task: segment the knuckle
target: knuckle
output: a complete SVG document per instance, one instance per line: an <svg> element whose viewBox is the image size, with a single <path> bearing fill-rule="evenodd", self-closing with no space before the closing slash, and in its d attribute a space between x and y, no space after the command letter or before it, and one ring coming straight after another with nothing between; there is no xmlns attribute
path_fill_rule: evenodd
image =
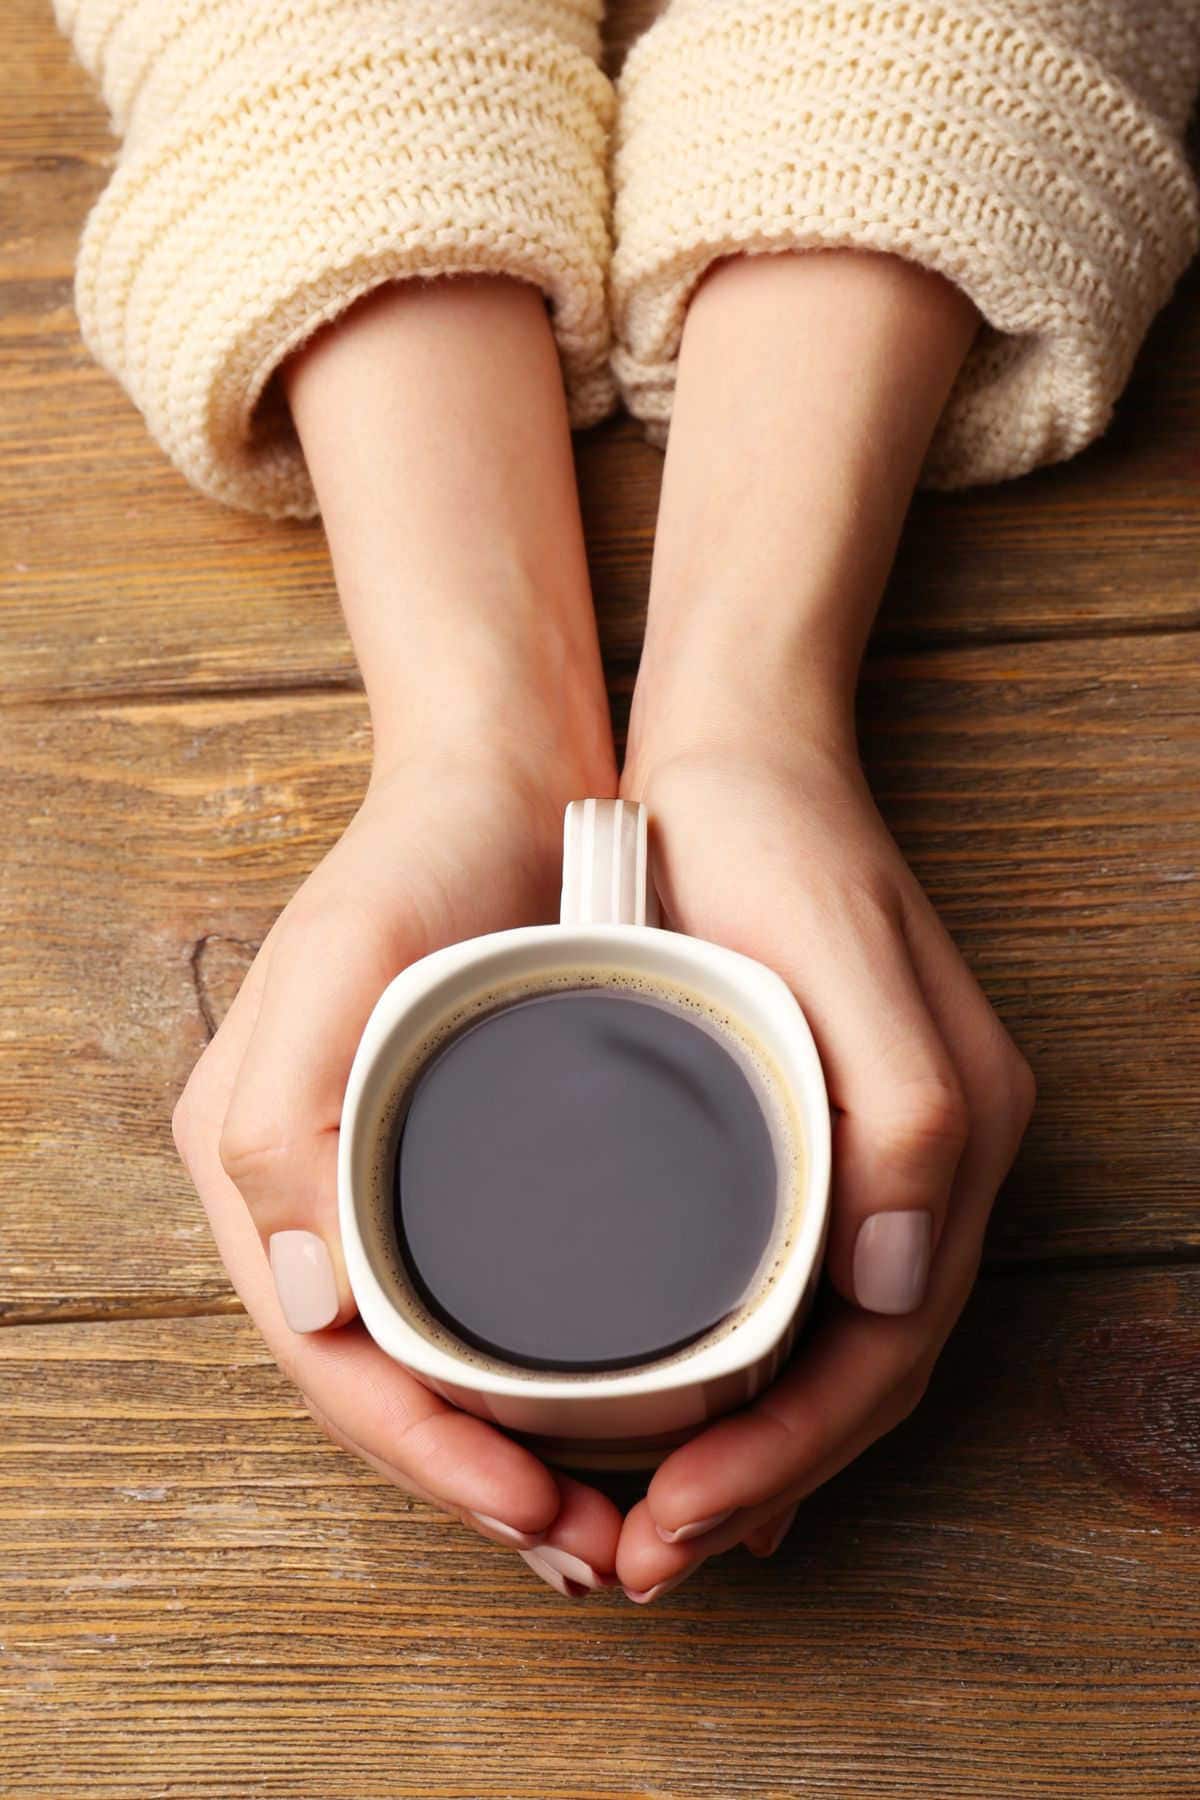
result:
<svg viewBox="0 0 1200 1800"><path fill-rule="evenodd" d="M304 888L295 896L278 921L273 960L305 954L314 941L334 936L338 929L342 909L332 896Z"/></svg>
<svg viewBox="0 0 1200 1800"><path fill-rule="evenodd" d="M1030 1121L1036 1100L1036 1081L1030 1065L1007 1034L1003 1033L982 1063L978 1084L980 1106L993 1117L1010 1127L1014 1140L1019 1141Z"/></svg>
<svg viewBox="0 0 1200 1800"><path fill-rule="evenodd" d="M185 1087L175 1104L171 1117L171 1127L174 1144L179 1155L186 1161L190 1141L192 1120L192 1102L189 1096L189 1088Z"/></svg>
<svg viewBox="0 0 1200 1800"><path fill-rule="evenodd" d="M235 1117L226 1120L219 1139L218 1150L222 1168L231 1181L245 1194L258 1192L277 1184L284 1179L291 1152L284 1133L269 1120L260 1122L252 1132Z"/></svg>
<svg viewBox="0 0 1200 1800"><path fill-rule="evenodd" d="M970 1120L966 1099L958 1082L947 1074L923 1079L904 1088L890 1116L881 1127L885 1150L891 1159L906 1163L936 1152L961 1153L968 1136Z"/></svg>
<svg viewBox="0 0 1200 1800"><path fill-rule="evenodd" d="M830 919L844 925L848 922L856 934L875 941L881 932L890 936L900 933L902 912L900 899L894 884L886 872L873 863L858 870L848 883L839 883L827 898Z"/></svg>
<svg viewBox="0 0 1200 1800"><path fill-rule="evenodd" d="M196 1139L197 1131L204 1111L202 1098L206 1077L205 1060L203 1056L193 1069L172 1110L171 1125L173 1140L179 1156L186 1164Z"/></svg>
<svg viewBox="0 0 1200 1800"><path fill-rule="evenodd" d="M1036 1104L1037 1092L1036 1078L1028 1060L1013 1046L1008 1073L1008 1090L1011 1112L1019 1131L1023 1133L1031 1118Z"/></svg>

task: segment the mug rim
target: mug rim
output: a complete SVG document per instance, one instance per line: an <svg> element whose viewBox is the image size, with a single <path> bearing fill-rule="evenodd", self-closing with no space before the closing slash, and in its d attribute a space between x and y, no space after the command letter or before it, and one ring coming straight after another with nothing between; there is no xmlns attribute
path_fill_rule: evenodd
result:
<svg viewBox="0 0 1200 1800"><path fill-rule="evenodd" d="M361 1037L346 1085L338 1147L338 1210L343 1252L359 1315L374 1341L420 1379L485 1395L569 1403L585 1412L590 1403L691 1388L739 1373L773 1352L792 1324L824 1249L828 1226L831 1162L831 1121L823 1071L809 1024L796 997L778 974L760 961L707 940L650 926L549 924L514 928L469 939L437 950L401 971L379 997ZM677 1352L667 1361L602 1371L525 1370L515 1375L468 1360L424 1336L397 1308L374 1269L358 1213L369 1203L355 1189L364 1090L408 1013L436 996L438 988L477 971L480 992L538 974L547 948L569 965L575 950L600 951L618 974L630 954L636 959L628 972L691 984L704 997L703 973L723 975L740 995L772 1016L772 1032L762 1033L754 1019L744 1023L778 1064L784 1040L787 1066L780 1070L804 1137L803 1182L798 1225L781 1266L759 1304L719 1339ZM487 966L506 958L512 966L488 981ZM736 1016L736 1004L708 995Z"/></svg>

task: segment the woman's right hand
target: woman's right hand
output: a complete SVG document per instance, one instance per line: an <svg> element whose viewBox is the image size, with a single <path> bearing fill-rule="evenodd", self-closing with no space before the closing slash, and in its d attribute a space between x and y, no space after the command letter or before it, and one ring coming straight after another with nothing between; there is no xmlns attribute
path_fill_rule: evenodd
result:
<svg viewBox="0 0 1200 1800"><path fill-rule="evenodd" d="M497 1543L526 1553L537 1573L564 1594L584 1593L613 1582L621 1516L611 1500L547 1466L491 1424L448 1405L376 1346L356 1319L339 1246L336 1209L336 1151L343 1089L361 1030L383 987L406 964L453 940L554 915L560 851L561 797L501 768L493 751L473 756L458 747L374 778L362 806L345 834L296 894L266 938L229 1013L193 1072L174 1115L175 1140L202 1199L229 1276L276 1359L327 1434L389 1480Z"/></svg>
<svg viewBox="0 0 1200 1800"><path fill-rule="evenodd" d="M327 1433L392 1481L519 1553L560 1593L583 1593L612 1580L620 1514L601 1494L552 1470L497 1429L446 1404L376 1346L355 1319L336 1228L336 1143L344 1089L357 1042L378 994L406 964L454 940L556 915L563 805L575 797L616 791L612 738L591 604L558 356L541 293L517 281L485 278L407 283L377 290L312 339L283 370L283 383L317 494L371 714L377 767L358 815L272 928L229 1014L196 1068L175 1115L177 1143L203 1200L230 1277L276 1358Z"/></svg>

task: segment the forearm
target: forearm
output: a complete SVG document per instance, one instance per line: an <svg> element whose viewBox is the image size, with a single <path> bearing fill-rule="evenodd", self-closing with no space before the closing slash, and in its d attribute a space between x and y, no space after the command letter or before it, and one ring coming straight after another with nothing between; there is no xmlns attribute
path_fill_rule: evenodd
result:
<svg viewBox="0 0 1200 1800"><path fill-rule="evenodd" d="M660 507L646 644L630 733L630 763L702 736L709 742L745 729L794 731L799 716L825 736L852 741L853 693L861 656L927 445L975 331L975 309L949 284L897 259L851 251L738 259L713 271L692 303L685 328Z"/></svg>
<svg viewBox="0 0 1200 1800"><path fill-rule="evenodd" d="M541 294L525 284L490 278L408 283L380 290L311 344L284 371L287 393L324 519L341 600L366 687L379 759L391 763L433 738L488 739L497 750L585 763L596 783L611 784L612 750L577 500L559 360Z"/></svg>

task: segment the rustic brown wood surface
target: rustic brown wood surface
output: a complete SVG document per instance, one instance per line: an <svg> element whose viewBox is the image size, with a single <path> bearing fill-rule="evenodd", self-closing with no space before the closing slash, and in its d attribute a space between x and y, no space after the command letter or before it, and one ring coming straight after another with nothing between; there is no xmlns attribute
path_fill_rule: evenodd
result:
<svg viewBox="0 0 1200 1800"><path fill-rule="evenodd" d="M15 51L0 67L0 322L5 403L0 416L6 514L0 592L9 626L0 693L72 696L355 682L319 530L299 523L270 524L218 509L190 492L149 441L137 415L81 347L71 302L71 268L80 222L111 169L115 150L82 74L52 33L46 0L7 0L4 30ZM1152 333L1132 392L1107 440L1076 462L1005 489L919 499L883 612L880 641L906 645L1187 627L1200 623L1196 578L1200 544L1200 313L1194 279ZM612 666L625 669L637 653L661 458L623 421L591 434L580 444L579 461L603 639ZM651 0L615 12L625 36L653 9Z"/></svg>
<svg viewBox="0 0 1200 1800"><path fill-rule="evenodd" d="M7 1545L6 1681L17 1704L0 1718L4 1793L39 1800L304 1796L308 1800L590 1800L946 1797L1194 1800L1200 1621L1194 1530L1200 1516L1195 1405L1200 1342L1200 1270L986 1278L922 1413L812 1502L779 1560L763 1566L742 1553L714 1562L655 1610L636 1610L611 1592L568 1608L508 1553L477 1541L331 1448L303 1412L243 1319L18 1328L0 1334L0 1478Z"/></svg>
<svg viewBox="0 0 1200 1800"><path fill-rule="evenodd" d="M609 1595L571 1609L519 1564L387 1488L319 1437L238 1311L169 1142L169 1107L275 913L352 813L364 781L370 739L318 529L235 516L190 494L78 340L69 279L80 222L115 161L102 112L54 31L47 0L9 0L0 32L0 749L0 1530L0 1792L32 1800L251 1800L725 1800L921 1800L1194 1800L1200 1791L1200 1268L1200 801L1200 312L1195 274L1155 328L1110 436L1077 462L1002 490L920 498L903 545L862 692L863 741L883 809L968 958L1040 1073L1040 1112L994 1219L982 1285L925 1406L903 1430L806 1506L796 1534L774 1565L731 1556L647 1611ZM579 443L579 465L615 713L623 716L639 639L660 463L628 423L615 422ZM613 64L656 1L614 6Z"/></svg>
<svg viewBox="0 0 1200 1800"><path fill-rule="evenodd" d="M13 967L0 1121L26 1197L8 1227L13 1260L0 1306L11 1319L216 1299L227 1287L168 1139L170 1105L276 912L351 816L366 777L370 736L360 695L336 693L9 708L1 721L7 777L0 795L0 836L9 847L0 918ZM993 647L874 661L863 689L864 736L878 793L921 878L1041 1077L1041 1107L994 1224L990 1252L998 1260L1200 1251L1195 1162L1200 1123L1198 968L1200 958L1200 814L1194 792L1200 753L1198 640L1182 635Z"/></svg>

